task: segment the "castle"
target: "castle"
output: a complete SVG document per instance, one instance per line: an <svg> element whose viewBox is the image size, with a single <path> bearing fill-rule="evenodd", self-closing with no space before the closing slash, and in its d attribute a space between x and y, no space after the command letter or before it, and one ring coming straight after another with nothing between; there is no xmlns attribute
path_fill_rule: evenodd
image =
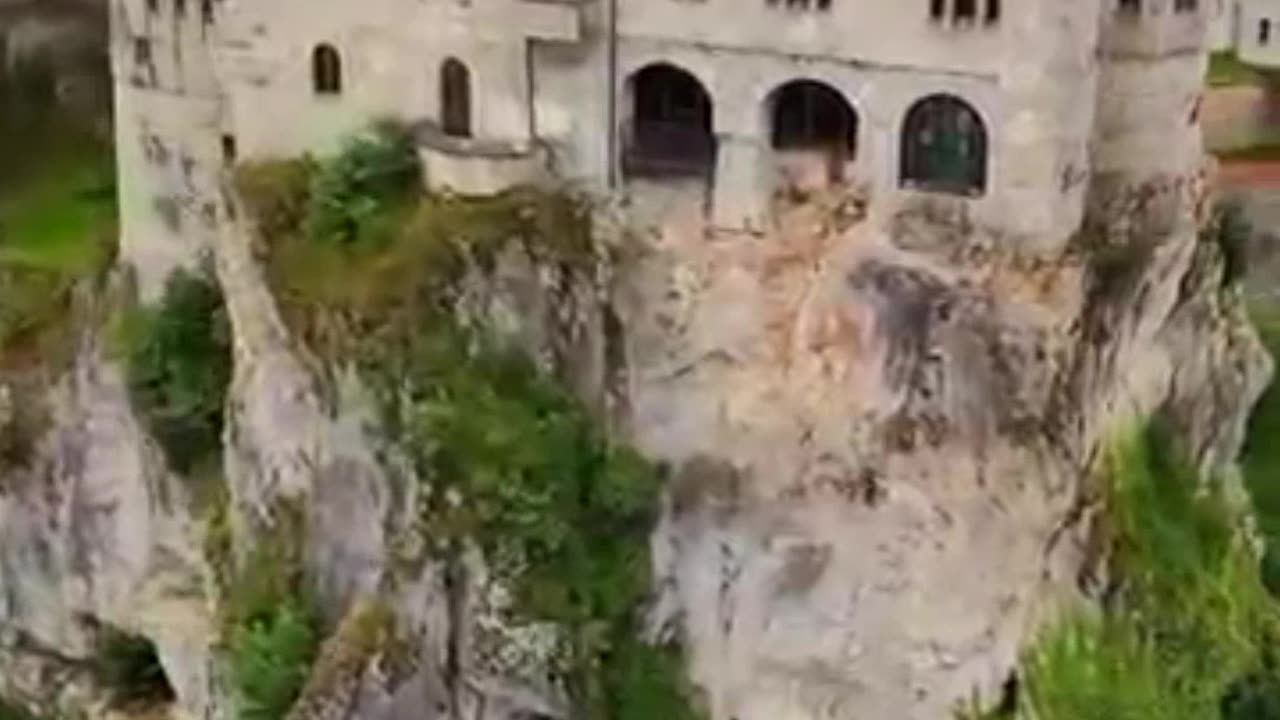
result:
<svg viewBox="0 0 1280 720"><path fill-rule="evenodd" d="M1202 45L1213 14L1206 0L510 0L113 0L111 12L124 257L158 269L187 261L219 226L221 171L238 160L325 151L375 118L395 118L413 126L428 185L481 195L517 184L555 179L600 194L673 183L703 197L709 223L722 228L758 228L779 184L840 182L866 189L873 217L890 217L902 203L924 196L959 205L974 219L1005 229L1036 249L1052 249L1082 219L1088 177L1107 172L1183 172L1200 160L1174 148L1192 148L1204 59Z"/></svg>

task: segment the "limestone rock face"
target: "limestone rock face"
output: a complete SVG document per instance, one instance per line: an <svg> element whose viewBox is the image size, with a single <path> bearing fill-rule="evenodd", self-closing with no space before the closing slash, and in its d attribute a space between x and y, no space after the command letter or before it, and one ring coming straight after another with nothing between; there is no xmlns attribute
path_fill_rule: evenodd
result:
<svg viewBox="0 0 1280 720"><path fill-rule="evenodd" d="M209 621L203 593L197 529L192 524L185 488L167 472L158 450L134 420L118 365L104 359L100 345L94 339L83 346L70 370L43 395L24 395L24 403L34 403L47 418L47 431L30 439L37 443L16 463L5 465L0 477L0 633L5 639L0 645L0 696L34 697L47 707L60 707L61 695L81 689L86 697L93 697L92 682L72 683L55 679L67 673L82 677L78 664L90 654L95 623L103 622L151 637L184 708L200 716L213 704ZM35 667L30 673L9 672L20 667Z"/></svg>
<svg viewBox="0 0 1280 720"><path fill-rule="evenodd" d="M682 637L714 720L946 718L959 698L997 693L1036 626L1056 602L1089 592L1092 463L1109 436L1142 417L1164 417L1205 469L1224 469L1239 452L1247 411L1271 372L1207 226L1209 199L1203 173L1131 186L1098 184L1100 200L1060 254L1019 253L1018 238L969 222L960 206L936 200L909 205L882 222L866 217L866 198L845 187L775 207L775 227L758 234L716 232L693 220L614 232L616 262L589 287L572 287L518 251L464 291L462 312L484 316L573 383L612 430L673 469L661 523L653 535L657 576L652 631ZM304 510L306 561L336 628L295 717L489 719L566 716L565 698L538 668L554 628L506 626L501 593L477 556L454 567L424 560L408 571L397 565L413 526L417 482L397 463L364 390L344 368L324 369L290 337L252 255L246 229L228 223L214 256L234 329L235 372L228 404L224 465L238 542L244 545L284 501ZM183 713L220 718L233 701L219 680L214 617L199 516L189 485L172 476L133 415L119 369L89 337L71 367L40 394L48 418L35 424L17 385L0 394L3 457L13 458L15 427L37 428L35 445L0 474L0 652L7 671L0 693L83 707L94 694L69 679L89 649L91 619L143 633L156 643Z"/></svg>
<svg viewBox="0 0 1280 720"><path fill-rule="evenodd" d="M1091 462L1108 436L1143 418L1166 415L1206 469L1220 469L1238 453L1247 412L1271 371L1235 292L1224 288L1216 248L1197 234L1207 205L1202 175L1154 178L1140 187L1114 186L1061 256L1019 255L1018 239L972 224L958 210L936 202L907 208L883 225L862 219L858 198L839 194L780 211L776 230L760 237L667 228L652 236L635 272L624 272L620 303L626 331L628 432L641 447L676 467L666 520L654 539L662 572L659 624L679 628L691 647L694 676L707 691L715 718L743 720L841 718L945 718L958 697L996 694L1030 633L1054 600L1078 592L1077 577L1088 558L1084 538Z"/></svg>

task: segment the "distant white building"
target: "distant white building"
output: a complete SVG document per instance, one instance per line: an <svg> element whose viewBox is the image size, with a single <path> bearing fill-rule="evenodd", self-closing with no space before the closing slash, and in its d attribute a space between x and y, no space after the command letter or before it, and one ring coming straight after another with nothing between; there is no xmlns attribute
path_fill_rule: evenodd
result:
<svg viewBox="0 0 1280 720"><path fill-rule="evenodd" d="M1264 67L1280 67L1280 0L1213 0L1210 33L1210 48L1219 51L1234 51L1241 60L1249 64Z"/></svg>

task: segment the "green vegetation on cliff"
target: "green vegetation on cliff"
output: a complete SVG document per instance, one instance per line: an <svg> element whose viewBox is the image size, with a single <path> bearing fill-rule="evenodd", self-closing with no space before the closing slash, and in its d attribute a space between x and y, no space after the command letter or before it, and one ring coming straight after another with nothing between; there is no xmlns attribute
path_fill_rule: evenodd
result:
<svg viewBox="0 0 1280 720"><path fill-rule="evenodd" d="M1256 554L1242 531L1241 516L1229 504L1218 481L1202 481L1193 470L1176 461L1177 452L1151 432L1125 439L1112 449L1106 471L1108 481L1104 527L1110 542L1109 586L1101 613L1079 614L1048 630L1027 658L1024 669L1025 709L1039 720L1076 720L1110 717L1144 720L1247 720L1253 694L1244 691L1274 680L1269 649L1280 630L1278 608L1261 583Z"/></svg>
<svg viewBox="0 0 1280 720"><path fill-rule="evenodd" d="M109 147L90 131L53 115L30 118L20 114L9 115L7 111L0 114L0 156L5 159L0 178L0 369L61 356L69 320L73 289L81 279L98 277L110 263L115 240L113 175ZM0 107L7 102L0 88Z"/></svg>
<svg viewBox="0 0 1280 720"><path fill-rule="evenodd" d="M285 502L277 506L272 526L260 532L243 563L233 568L229 548L213 548L206 544L206 555L215 572L220 597L221 631L238 720L282 720L303 690L319 652L322 633L319 611L303 574L302 556L303 519L301 509ZM226 522L226 506L216 506L214 524ZM213 545L231 541L220 526L211 530L219 534Z"/></svg>
<svg viewBox="0 0 1280 720"><path fill-rule="evenodd" d="M1263 580L1273 594L1280 598L1280 441L1280 383L1273 382L1260 399L1250 420L1249 430L1242 460L1244 477L1257 514L1258 528L1266 547L1263 565ZM1273 310L1258 310L1255 314L1255 325L1274 359L1280 362L1280 315Z"/></svg>
<svg viewBox="0 0 1280 720"><path fill-rule="evenodd" d="M679 651L642 642L643 609L651 591L649 535L657 516L661 474L636 453L609 440L575 399L524 356L482 328L466 324L455 311L458 281L469 274L486 275L503 249L520 246L538 261L580 279L590 278L596 260L587 208L572 197L527 188L483 200L423 195L406 162L408 147L401 135L385 130L353 141L337 158L266 163L239 169L240 197L258 224L268 278L293 333L327 361L355 366L380 402L385 427L424 484L416 528L428 554L456 566L466 545L481 548L489 567L511 592L511 623L554 623L560 632L553 667L544 668L566 687L581 717L597 720L695 719ZM410 567L427 557L412 552L401 560Z"/></svg>
<svg viewBox="0 0 1280 720"><path fill-rule="evenodd" d="M133 405L164 452L171 467L184 475L202 464L216 462L221 443L224 407L231 374L230 330L218 284L205 274L177 270L168 278L162 299L157 307L134 309L124 324L127 379Z"/></svg>

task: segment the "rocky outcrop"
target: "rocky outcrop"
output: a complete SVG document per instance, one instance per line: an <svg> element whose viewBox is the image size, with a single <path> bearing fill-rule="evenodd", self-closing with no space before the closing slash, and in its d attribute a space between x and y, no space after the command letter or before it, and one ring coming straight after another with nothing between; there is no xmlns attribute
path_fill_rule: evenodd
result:
<svg viewBox="0 0 1280 720"><path fill-rule="evenodd" d="M959 697L996 693L1046 608L1083 591L1091 463L1106 436L1136 418L1163 415L1208 470L1228 466L1240 447L1244 418L1270 370L1208 231L1204 177L1160 180L1093 211L1065 253L1051 257L1018 254L1015 239L969 222L961 208L934 202L910 206L882 226L866 219L864 198L843 189L777 208L777 227L765 235L728 234L676 223L621 243L603 285L575 290L519 252L465 293L469 309L505 327L588 395L619 433L673 468L665 514L653 537L658 568L653 631L683 638L713 718L942 718ZM235 364L224 463L240 543L271 523L281 500L306 509L306 559L338 630L293 718L560 717L565 708L556 688L523 674L538 662L539 630L507 627L481 560L461 568L424 561L407 572L397 560L412 521L416 484L383 440L367 393L349 372L327 371L289 336L250 252L247 235L228 224L216 263L235 331ZM182 708L203 717L227 711L229 698L219 685L202 537L188 486L170 475L131 412L118 368L89 340L69 373L46 393L52 419L29 463L6 470L0 501L0 622L61 656L84 657L88 641L73 619L86 616L144 633L155 641Z"/></svg>

